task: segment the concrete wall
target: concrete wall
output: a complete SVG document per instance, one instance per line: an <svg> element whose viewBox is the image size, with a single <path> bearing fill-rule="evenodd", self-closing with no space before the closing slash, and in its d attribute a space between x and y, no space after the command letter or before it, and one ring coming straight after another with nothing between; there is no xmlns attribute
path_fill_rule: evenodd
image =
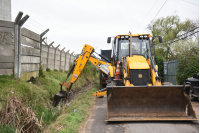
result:
<svg viewBox="0 0 200 133"><path fill-rule="evenodd" d="M5 75L9 75L13 74L14 62L14 24L13 22L1 21L0 19L0 75L7 74Z"/></svg>
<svg viewBox="0 0 200 133"><path fill-rule="evenodd" d="M41 59L43 70L47 70L45 69L48 68L52 70L55 70L56 69L60 71L61 70L65 71L68 70L69 70L71 64L74 63L75 57L73 54L69 54L69 52L65 52L60 50L60 49L57 48L57 49L51 46L46 45L42 44Z"/></svg>
<svg viewBox="0 0 200 133"><path fill-rule="evenodd" d="M0 0L0 20L11 21L11 0Z"/></svg>
<svg viewBox="0 0 200 133"><path fill-rule="evenodd" d="M69 54L69 52L62 51L57 47L56 49L53 45L49 46L48 44L45 45L41 43L41 37L42 35L37 34L25 28L20 29L14 22L4 21L0 20L0 75L7 74L5 75L10 75L14 73L15 76L25 80L29 80L32 76L34 77L39 76L39 69L41 65L45 71L47 67L52 70L56 69L66 71L64 70L69 70L70 64L74 63L75 57L73 54Z"/></svg>
<svg viewBox="0 0 200 133"><path fill-rule="evenodd" d="M21 31L21 78L25 80L29 80L32 76L34 77L38 76L39 72L40 60L40 35L33 32L25 28L22 28Z"/></svg>

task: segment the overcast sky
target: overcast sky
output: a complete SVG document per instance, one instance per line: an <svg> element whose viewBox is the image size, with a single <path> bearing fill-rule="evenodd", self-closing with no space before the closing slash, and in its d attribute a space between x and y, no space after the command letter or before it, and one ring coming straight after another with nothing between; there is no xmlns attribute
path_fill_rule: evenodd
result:
<svg viewBox="0 0 200 133"><path fill-rule="evenodd" d="M156 15L159 12L156 18L165 17L174 14L179 15L182 22L188 18L191 19L199 19L199 0L166 0L144 0L12 0L12 21L14 21L19 11L23 11L24 15L28 14L30 17L24 26L29 29L40 34L48 28L51 30L46 34L48 44L54 40L54 46L61 44L60 49L65 48L66 52L69 48L71 52L75 52L76 54L80 53L82 48L84 44L88 44L94 47L99 54L100 49L111 49L111 45L107 44L107 37L111 36L115 36L118 34L127 34L130 30L133 34L136 33L149 33L149 31L145 30L147 26L153 19Z"/></svg>

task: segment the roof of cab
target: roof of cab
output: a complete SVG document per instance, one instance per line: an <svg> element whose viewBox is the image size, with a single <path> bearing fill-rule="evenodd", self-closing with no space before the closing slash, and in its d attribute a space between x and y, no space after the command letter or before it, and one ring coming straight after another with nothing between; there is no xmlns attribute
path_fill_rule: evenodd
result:
<svg viewBox="0 0 200 133"><path fill-rule="evenodd" d="M151 35L149 34L132 34L132 36L136 36L145 35ZM130 36L130 34L120 34L117 36Z"/></svg>

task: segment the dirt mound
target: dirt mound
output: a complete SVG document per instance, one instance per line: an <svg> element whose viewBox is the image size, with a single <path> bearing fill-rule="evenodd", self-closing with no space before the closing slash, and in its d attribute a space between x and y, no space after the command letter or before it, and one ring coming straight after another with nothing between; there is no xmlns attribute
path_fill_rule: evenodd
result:
<svg viewBox="0 0 200 133"><path fill-rule="evenodd" d="M5 126L8 125L12 125L21 132L26 133L34 133L41 129L41 123L39 123L39 122L34 111L29 107L26 106L22 100L16 97L11 97L7 102L7 104L3 110L0 115L1 116L0 123Z"/></svg>

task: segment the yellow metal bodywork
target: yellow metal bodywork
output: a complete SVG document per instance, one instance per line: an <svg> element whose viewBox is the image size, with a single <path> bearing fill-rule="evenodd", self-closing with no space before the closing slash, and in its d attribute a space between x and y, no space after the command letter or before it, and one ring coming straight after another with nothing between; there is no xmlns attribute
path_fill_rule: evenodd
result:
<svg viewBox="0 0 200 133"><path fill-rule="evenodd" d="M107 94L107 91L103 91L103 92L96 91L96 92L91 95L98 97L101 97Z"/></svg>
<svg viewBox="0 0 200 133"><path fill-rule="evenodd" d="M153 67L152 68L150 62L150 58L148 59L147 60L144 56L138 55L134 55L131 57L126 57L127 62L126 63L128 70L128 75L126 75L124 65L123 68L123 73L125 78L128 77L130 77L130 73L129 70L132 69L149 69L150 73L152 78L151 78L153 86L154 85L161 85L161 81L157 80L156 81L156 76L157 76L155 71ZM135 85L131 85L129 80L124 80L125 87L126 86L133 86ZM156 68L158 72L158 67L156 64Z"/></svg>
<svg viewBox="0 0 200 133"><path fill-rule="evenodd" d="M115 66L109 66L108 69L109 69L110 77L114 77L116 67L115 69Z"/></svg>
<svg viewBox="0 0 200 133"><path fill-rule="evenodd" d="M150 68L148 64L146 59L145 58L145 57L138 55L134 55L131 57L127 57L128 68L131 69L149 69Z"/></svg>
<svg viewBox="0 0 200 133"><path fill-rule="evenodd" d="M109 67L111 66L111 63L108 63L104 61L97 59L91 56L89 59L89 61L93 64L103 72L108 75L109 71ZM100 68L100 65L105 66L106 66L107 64L108 68L102 67L104 68L103 70L101 66Z"/></svg>
<svg viewBox="0 0 200 133"><path fill-rule="evenodd" d="M90 57L92 52L93 52L93 47L89 45L85 44L83 48L83 52L84 50L83 54L79 56L77 60L75 62L75 67L70 81L71 83L75 83L75 82L79 77L86 65Z"/></svg>
<svg viewBox="0 0 200 133"><path fill-rule="evenodd" d="M88 61L89 61L103 72L106 74L110 73L109 72L109 69L107 67L111 66L111 64L101 60L97 59L96 58L91 56L91 55L93 52L94 48L92 46L85 44L82 50L82 54L77 58L75 62L75 66L71 79L69 83L64 82L60 83L61 87L63 86L65 87L67 92L69 92L73 84L74 83L76 82L86 65Z"/></svg>

